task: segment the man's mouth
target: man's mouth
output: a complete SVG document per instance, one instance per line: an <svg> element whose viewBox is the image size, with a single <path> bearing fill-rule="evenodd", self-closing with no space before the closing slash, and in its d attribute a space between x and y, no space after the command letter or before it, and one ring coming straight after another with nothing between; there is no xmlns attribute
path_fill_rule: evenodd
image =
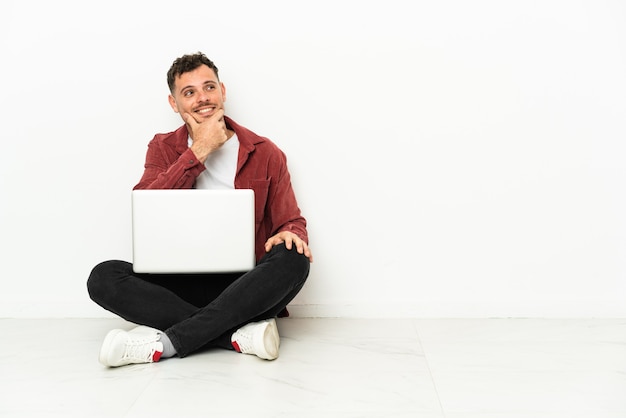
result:
<svg viewBox="0 0 626 418"><path fill-rule="evenodd" d="M211 113L215 110L215 107L213 106L209 107L203 107L195 110L195 112L201 115L207 115Z"/></svg>

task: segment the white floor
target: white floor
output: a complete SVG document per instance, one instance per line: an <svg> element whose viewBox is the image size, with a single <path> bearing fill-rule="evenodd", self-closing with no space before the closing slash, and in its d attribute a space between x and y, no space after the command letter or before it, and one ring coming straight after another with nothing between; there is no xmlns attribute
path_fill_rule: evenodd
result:
<svg viewBox="0 0 626 418"><path fill-rule="evenodd" d="M131 326L121 320L109 319L22 320L5 318L0 324L0 417L247 417L343 417L505 418L540 417L587 418L626 417L626 320L537 320L525 319L458 320L280 319L279 324L282 340L280 359L271 362L225 350L216 350L193 355L184 359L174 358L152 364L106 369L96 361L102 338L110 328Z"/></svg>

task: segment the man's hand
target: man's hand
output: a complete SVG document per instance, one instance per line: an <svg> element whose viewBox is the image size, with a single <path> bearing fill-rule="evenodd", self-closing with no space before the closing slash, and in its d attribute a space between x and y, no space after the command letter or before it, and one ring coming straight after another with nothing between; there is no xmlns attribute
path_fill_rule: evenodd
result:
<svg viewBox="0 0 626 418"><path fill-rule="evenodd" d="M273 246L283 243L285 243L286 249L291 250L295 244L295 246L298 253L305 255L312 264L313 260L313 256L306 242L301 239L295 234L291 232L287 231L283 231L267 239L265 244L265 248L266 252L269 252Z"/></svg>
<svg viewBox="0 0 626 418"><path fill-rule="evenodd" d="M190 148L199 161L204 163L210 153L220 148L230 137L224 121L224 109L217 109L215 113L206 119L198 121L191 113L184 113L182 116L188 128L190 136L192 140L192 144Z"/></svg>

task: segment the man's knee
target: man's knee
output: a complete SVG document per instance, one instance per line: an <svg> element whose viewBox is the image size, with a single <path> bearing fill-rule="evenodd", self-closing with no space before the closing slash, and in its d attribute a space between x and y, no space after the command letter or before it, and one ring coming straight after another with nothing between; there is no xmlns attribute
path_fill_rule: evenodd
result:
<svg viewBox="0 0 626 418"><path fill-rule="evenodd" d="M120 270L119 269L121 261L114 260L108 260L110 261L105 261L98 264L92 269L87 281L87 288L90 298L96 302L100 302L106 295L111 293L111 287L114 281L115 272Z"/></svg>
<svg viewBox="0 0 626 418"><path fill-rule="evenodd" d="M307 275L309 270L310 264L309 259L303 254L299 254L294 245L291 249L287 249L284 243L274 246L268 255L268 261L275 261L287 269L293 272L302 272L302 274Z"/></svg>

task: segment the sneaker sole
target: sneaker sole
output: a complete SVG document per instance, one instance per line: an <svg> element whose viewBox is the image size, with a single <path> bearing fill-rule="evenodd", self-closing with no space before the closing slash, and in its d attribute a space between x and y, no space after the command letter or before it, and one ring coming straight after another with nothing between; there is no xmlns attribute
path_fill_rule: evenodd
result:
<svg viewBox="0 0 626 418"><path fill-rule="evenodd" d="M259 350L260 354L259 357L268 360L273 360L278 358L279 354L280 338L275 320L273 319L267 322L267 326L263 334L263 340L261 343L264 350Z"/></svg>

